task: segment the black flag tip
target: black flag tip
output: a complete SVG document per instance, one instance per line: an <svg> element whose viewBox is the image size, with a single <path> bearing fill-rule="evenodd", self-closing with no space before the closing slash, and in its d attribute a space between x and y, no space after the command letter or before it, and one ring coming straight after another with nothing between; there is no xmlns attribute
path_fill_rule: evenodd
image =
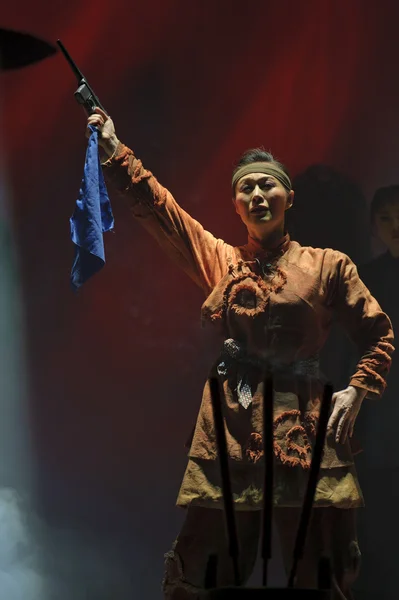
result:
<svg viewBox="0 0 399 600"><path fill-rule="evenodd" d="M9 70L21 68L40 61L56 53L57 51L56 47L49 43L30 34L8 29L0 28L0 70Z"/></svg>

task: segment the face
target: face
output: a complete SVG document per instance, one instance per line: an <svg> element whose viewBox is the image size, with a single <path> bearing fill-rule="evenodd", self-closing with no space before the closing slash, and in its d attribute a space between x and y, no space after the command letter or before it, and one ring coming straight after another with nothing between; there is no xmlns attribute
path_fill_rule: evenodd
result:
<svg viewBox="0 0 399 600"><path fill-rule="evenodd" d="M246 226L251 237L259 239L273 231L284 233L285 211L292 206L294 194L292 190L289 193L280 182L273 176L261 173L255 173L246 175L237 181L234 202L236 211Z"/></svg>
<svg viewBox="0 0 399 600"><path fill-rule="evenodd" d="M393 256L399 257L399 197L398 197L380 208L376 214L374 220L374 232L379 239L387 246Z"/></svg>

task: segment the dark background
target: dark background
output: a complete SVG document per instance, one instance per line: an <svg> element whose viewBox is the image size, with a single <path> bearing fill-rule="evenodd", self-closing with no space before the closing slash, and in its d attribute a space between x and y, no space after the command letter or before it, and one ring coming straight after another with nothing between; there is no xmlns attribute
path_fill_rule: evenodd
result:
<svg viewBox="0 0 399 600"><path fill-rule="evenodd" d="M10 435L3 444L4 519L8 528L0 558L8 571L0 587L8 590L7 600L127 598L159 599L164 553L176 535L183 515L173 506L185 463L184 444L198 410L204 377L211 360L198 320L203 294L166 259L130 216L127 206L114 196L115 233L106 234L106 267L74 297L68 286L73 253L68 223L79 188L85 152L85 116L74 100L75 80L62 56L57 56L27 69L1 74L4 158L9 186L8 234L14 247L13 289L20 292L7 306L19 313L26 370L14 368L25 404L20 406L21 441ZM4 3L0 25L30 32L51 41L62 40L115 120L118 135L174 194L181 205L215 234L234 244L246 242L245 231L235 216L230 199L230 175L234 162L246 148L262 144L286 164L300 183L292 225L301 241L340 248L361 262L368 257L367 203L376 187L397 182L399 149L398 6L396 1L365 2L361 0L252 1L202 0L29 2ZM324 189L325 172L302 175L310 165L327 165L328 194ZM4 389L3 429L7 429L7 413L16 406ZM24 473L19 478L10 454ZM313 194L305 194L309 180ZM6 339L2 353L9 354Z"/></svg>

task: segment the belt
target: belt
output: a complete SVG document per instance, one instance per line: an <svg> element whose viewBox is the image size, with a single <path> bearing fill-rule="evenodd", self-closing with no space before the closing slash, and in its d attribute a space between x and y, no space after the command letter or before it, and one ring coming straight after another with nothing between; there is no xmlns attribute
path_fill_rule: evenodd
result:
<svg viewBox="0 0 399 600"><path fill-rule="evenodd" d="M319 360L318 356L314 356L287 364L283 364L275 359L262 359L258 357L247 354L245 348L237 341L231 338L224 341L220 359L217 365L217 372L219 376L229 376L234 369L237 373L237 385L236 389L238 401L246 410L252 402L253 398L248 371L250 367L255 367L266 373L289 377L296 376L316 378L320 378Z"/></svg>

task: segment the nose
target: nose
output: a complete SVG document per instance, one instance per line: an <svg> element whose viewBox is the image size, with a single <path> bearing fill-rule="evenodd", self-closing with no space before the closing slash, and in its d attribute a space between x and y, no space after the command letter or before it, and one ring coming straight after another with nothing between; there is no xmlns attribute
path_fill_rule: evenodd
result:
<svg viewBox="0 0 399 600"><path fill-rule="evenodd" d="M252 196L252 201L256 203L256 204L261 203L265 203L268 207L268 204L266 198L264 197L258 184L256 184L253 191Z"/></svg>

